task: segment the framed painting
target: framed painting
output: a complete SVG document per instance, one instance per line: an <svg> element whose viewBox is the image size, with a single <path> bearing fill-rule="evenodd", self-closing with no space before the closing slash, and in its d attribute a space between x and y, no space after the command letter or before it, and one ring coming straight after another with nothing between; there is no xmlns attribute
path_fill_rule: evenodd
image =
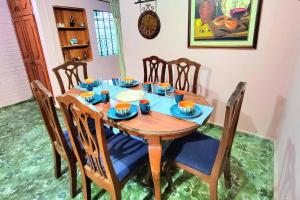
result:
<svg viewBox="0 0 300 200"><path fill-rule="evenodd" d="M215 47L224 48L256 48L257 42L258 31L262 0L189 0L189 15L188 48L199 48L206 47L217 48Z"/></svg>

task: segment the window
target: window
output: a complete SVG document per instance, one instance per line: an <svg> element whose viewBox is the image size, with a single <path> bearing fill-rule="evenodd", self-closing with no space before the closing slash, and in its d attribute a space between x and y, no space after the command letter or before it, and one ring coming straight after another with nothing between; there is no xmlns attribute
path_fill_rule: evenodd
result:
<svg viewBox="0 0 300 200"><path fill-rule="evenodd" d="M119 53L118 44L117 32L112 13L108 12L100 11L96 11L95 9L94 14L94 16L96 31L98 47L98 54L101 56L106 56L115 55Z"/></svg>

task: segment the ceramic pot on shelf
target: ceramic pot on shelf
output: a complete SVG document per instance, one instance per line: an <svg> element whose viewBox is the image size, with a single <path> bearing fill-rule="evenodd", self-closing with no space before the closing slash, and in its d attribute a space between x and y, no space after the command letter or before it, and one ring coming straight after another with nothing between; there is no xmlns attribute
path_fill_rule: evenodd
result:
<svg viewBox="0 0 300 200"><path fill-rule="evenodd" d="M71 16L70 19L70 27L74 27L75 25L75 21L73 16Z"/></svg>

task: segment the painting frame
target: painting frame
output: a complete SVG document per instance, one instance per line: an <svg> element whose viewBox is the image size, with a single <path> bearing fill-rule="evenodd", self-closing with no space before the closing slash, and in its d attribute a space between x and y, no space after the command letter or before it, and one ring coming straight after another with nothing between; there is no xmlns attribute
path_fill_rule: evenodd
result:
<svg viewBox="0 0 300 200"><path fill-rule="evenodd" d="M249 27L247 31L248 31L247 40L224 40L224 42L221 38L217 38L215 41L214 38L207 40L204 39L203 41L199 40L195 40L195 28L194 24L196 20L196 1L201 1L199 0L189 0L188 13L188 48L194 49L195 48L222 48L255 49L257 48L258 35L259 31L260 20L263 0L251 0L251 3L254 2L256 3L252 5L250 13L251 13L251 17L249 21ZM254 15L255 17L253 20L252 13L253 9L255 9ZM216 0L219 1L223 1L221 0Z"/></svg>

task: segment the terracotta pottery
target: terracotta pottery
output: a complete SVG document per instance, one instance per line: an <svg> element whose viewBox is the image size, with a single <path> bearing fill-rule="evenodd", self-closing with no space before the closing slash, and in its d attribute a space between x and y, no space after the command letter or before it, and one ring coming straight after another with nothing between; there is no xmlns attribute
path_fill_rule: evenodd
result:
<svg viewBox="0 0 300 200"><path fill-rule="evenodd" d="M201 18L203 24L210 23L208 22L212 21L212 20L214 13L215 9L215 5L213 0L204 0L200 5L199 10L199 14Z"/></svg>

